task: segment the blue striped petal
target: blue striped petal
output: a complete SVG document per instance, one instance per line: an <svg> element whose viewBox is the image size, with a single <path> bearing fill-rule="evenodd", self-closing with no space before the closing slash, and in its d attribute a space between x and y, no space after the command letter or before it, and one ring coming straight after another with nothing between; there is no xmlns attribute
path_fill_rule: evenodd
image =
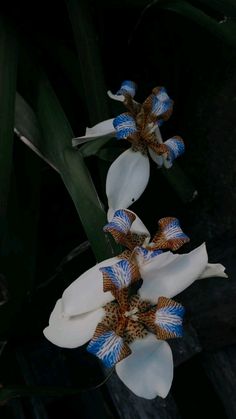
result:
<svg viewBox="0 0 236 419"><path fill-rule="evenodd" d="M124 343L123 339L119 336L112 330L107 330L100 334L99 331L99 325L97 331L87 347L87 351L95 355L103 362L106 367L111 368L118 362L120 361L130 354L131 352L128 346Z"/></svg>
<svg viewBox="0 0 236 419"><path fill-rule="evenodd" d="M157 117L162 115L163 114L164 114L170 110L172 106L172 102L173 103L171 99L166 99L168 100L163 101L158 98L158 96L153 96L152 98L151 113ZM160 120L162 124L164 121L164 120ZM160 125L160 123L157 124Z"/></svg>
<svg viewBox="0 0 236 419"><path fill-rule="evenodd" d="M117 233L121 233L126 235L130 230L131 226L134 221L136 217L134 213L131 212L124 209L125 210L122 209L115 211L114 216L111 222L109 223L103 228L104 232L110 232L113 234L114 229Z"/></svg>
<svg viewBox="0 0 236 419"><path fill-rule="evenodd" d="M163 252L162 250L149 250L143 247L136 247L135 250L136 256L141 259L141 261L145 262L149 262L150 260Z"/></svg>
<svg viewBox="0 0 236 419"><path fill-rule="evenodd" d="M163 101L162 102L170 100L170 99L165 88L163 87L161 87L159 88L157 93L155 93L155 95L159 101Z"/></svg>
<svg viewBox="0 0 236 419"><path fill-rule="evenodd" d="M139 273L137 268L135 264L130 261L126 259L122 259L112 266L105 267L99 268L103 275L103 285L104 292L113 290L114 288L118 291L129 286L133 282L139 279Z"/></svg>
<svg viewBox="0 0 236 419"><path fill-rule="evenodd" d="M176 136L169 139L164 143L168 148L169 152L168 153L168 160L171 165L176 158L183 154L185 150L185 146L183 141L181 137Z"/></svg>
<svg viewBox="0 0 236 419"><path fill-rule="evenodd" d="M116 131L116 135L117 139L125 139L133 134L135 134L137 131L136 123L133 117L128 113L123 113L115 118L113 122L113 125Z"/></svg>
<svg viewBox="0 0 236 419"><path fill-rule="evenodd" d="M135 83L134 82L129 80L124 80L126 81L123 81L120 88L117 92L116 95L123 95L128 94L132 97L134 97L136 92L136 87L137 87Z"/></svg>
<svg viewBox="0 0 236 419"><path fill-rule="evenodd" d="M180 304L170 299L164 297L160 297L158 301L156 314L155 319L155 323L157 327L157 337L164 340L170 338L183 337L183 318L185 311L184 307Z"/></svg>
<svg viewBox="0 0 236 419"><path fill-rule="evenodd" d="M181 246L189 241L188 237L182 230L178 219L173 217L167 217L160 219L158 223L159 229L156 235L154 236L153 241L156 247L164 249L178 250Z"/></svg>

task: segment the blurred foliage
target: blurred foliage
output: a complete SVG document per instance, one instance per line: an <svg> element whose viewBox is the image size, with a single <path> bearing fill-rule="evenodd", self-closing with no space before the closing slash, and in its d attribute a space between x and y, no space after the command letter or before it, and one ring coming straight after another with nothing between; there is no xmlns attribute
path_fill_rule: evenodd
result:
<svg viewBox="0 0 236 419"><path fill-rule="evenodd" d="M72 149L71 140L74 135L83 135L85 127L115 115L123 110L121 103L112 103L106 96L107 88L116 91L123 79L134 79L139 87L137 97L141 102L155 85L164 85L176 103L171 121L162 128L163 138L179 133L185 139L187 151L180 163L169 172L158 171L152 164L149 185L139 201L132 206L153 232L156 219L167 214L174 214L182 219L186 231L190 230L190 221L185 211L190 208L197 208L198 203L191 200L195 187L201 192L199 177L202 166L200 149L205 149L204 140L209 128L211 107L218 101L219 91L235 70L236 20L236 6L233 0L170 1L122 0L81 1L77 0L57 1L57 7L45 1L30 3L1 4L0 11L0 122L1 264L1 273L7 282L9 301L0 307L0 338L8 341L11 349L5 358L0 358L1 367L5 370L5 384L28 384L21 371L16 379L7 373L14 357L17 365L16 349L26 343L43 345L42 330L46 325L50 311L65 287L95 262L118 252L118 247L101 232L106 219L105 177L110 164L127 146L113 140L102 139L84 145L78 150ZM84 383L86 372L80 365L76 370L77 379L68 383L80 388ZM72 252L88 239L92 248L85 247L84 252ZM68 351L59 351L65 362L70 362ZM188 165L188 159L196 152L195 165ZM42 385L35 376L31 383L34 387ZM44 370L46 384L55 386L55 382L47 382L47 374ZM60 263L71 251L73 256ZM41 350L44 357L48 348ZM13 142L13 128L16 134ZM158 199L158 208L154 203ZM93 363L90 372L95 368Z"/></svg>

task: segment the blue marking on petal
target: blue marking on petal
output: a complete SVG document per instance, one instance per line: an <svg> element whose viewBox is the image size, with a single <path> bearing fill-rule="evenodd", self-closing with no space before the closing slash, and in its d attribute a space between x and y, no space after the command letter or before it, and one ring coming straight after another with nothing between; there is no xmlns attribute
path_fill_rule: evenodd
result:
<svg viewBox="0 0 236 419"><path fill-rule="evenodd" d="M112 266L99 268L99 270L108 277L115 287L120 290L124 287L128 287L132 281L132 267L131 263L127 260L126 259L122 259L122 260Z"/></svg>
<svg viewBox="0 0 236 419"><path fill-rule="evenodd" d="M167 240L172 239L188 239L188 237L182 230L180 226L179 220L176 218L174 218L164 227L163 232L164 233Z"/></svg>
<svg viewBox="0 0 236 419"><path fill-rule="evenodd" d="M185 150L185 146L183 140L178 137L173 137L169 139L163 143L168 147L169 151L168 159L172 162L178 157L183 154Z"/></svg>
<svg viewBox="0 0 236 419"><path fill-rule="evenodd" d="M153 258L162 253L164 252L161 250L149 250L143 247L137 247L136 246L135 251L137 255L142 257L144 262L148 262L149 261Z"/></svg>
<svg viewBox="0 0 236 419"><path fill-rule="evenodd" d="M157 98L161 101L165 101L170 100L170 99L165 88L163 87L161 87L159 91L156 95Z"/></svg>
<svg viewBox="0 0 236 419"><path fill-rule="evenodd" d="M166 332L171 334L175 337L181 337L183 334L183 318L185 311L184 307L177 303L173 302L173 306L172 304L165 307L163 307L157 310L156 315L156 319L155 323L162 329Z"/></svg>
<svg viewBox="0 0 236 419"><path fill-rule="evenodd" d="M116 94L118 95L122 95L127 94L131 95L131 97L134 97L136 92L136 84L132 81L128 80L124 80L126 81L123 81L120 88L117 92Z"/></svg>
<svg viewBox="0 0 236 419"><path fill-rule="evenodd" d="M105 366L109 368L113 367L120 359L122 356L122 352L124 349L124 343L121 337L116 335L114 331L107 331L101 335L92 339L87 347L87 351L95 355L100 359L101 359Z"/></svg>
<svg viewBox="0 0 236 419"><path fill-rule="evenodd" d="M163 101L158 98L158 96L153 96L152 102L151 113L155 115L157 117L167 112L172 106L172 100L170 99Z"/></svg>
<svg viewBox="0 0 236 419"><path fill-rule="evenodd" d="M128 233L130 229L133 222L133 217L129 217L126 210L124 210L120 209L122 210L117 210L114 214L114 216L111 222L106 225L103 229L105 232L113 229L119 232L126 234Z"/></svg>
<svg viewBox="0 0 236 419"><path fill-rule="evenodd" d="M137 132L137 129L136 124L134 118L130 115L126 113L125 113L116 117L113 121L113 125L116 131L116 135L117 139L125 139L129 136Z"/></svg>

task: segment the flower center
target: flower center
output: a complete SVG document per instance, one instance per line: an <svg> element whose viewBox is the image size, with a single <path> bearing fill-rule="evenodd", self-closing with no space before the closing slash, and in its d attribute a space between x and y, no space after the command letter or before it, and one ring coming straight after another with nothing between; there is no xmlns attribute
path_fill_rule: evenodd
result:
<svg viewBox="0 0 236 419"><path fill-rule="evenodd" d="M132 309L133 310L127 311L125 312L124 315L126 318L129 318L133 320L134 321L138 321L138 317L136 313L138 313L138 308L136 307Z"/></svg>

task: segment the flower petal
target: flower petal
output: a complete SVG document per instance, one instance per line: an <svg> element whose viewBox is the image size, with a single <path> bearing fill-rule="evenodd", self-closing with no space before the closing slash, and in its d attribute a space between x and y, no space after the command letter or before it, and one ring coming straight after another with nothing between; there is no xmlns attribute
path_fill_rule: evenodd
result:
<svg viewBox="0 0 236 419"><path fill-rule="evenodd" d="M157 395L163 398L166 397L170 389L173 377L173 359L171 350L167 342L157 340L154 335L149 334L142 339L137 340L130 344L131 354L116 365L116 371L119 377L128 388L136 395L148 399L154 399Z"/></svg>
<svg viewBox="0 0 236 419"><path fill-rule="evenodd" d="M198 279L205 269L208 261L208 257L205 244L203 244L188 254L179 255L170 253L172 252L163 253L151 259L149 263L139 266L140 273L143 280L142 286L139 290L139 294L142 299L147 299L155 303L160 296L165 296L170 298L178 294L193 283L197 279Z"/></svg>
<svg viewBox="0 0 236 419"><path fill-rule="evenodd" d="M135 253L136 259L138 262L139 266L145 263L151 261L149 260L164 252L161 250L149 250L144 247L140 246L137 246L135 249Z"/></svg>
<svg viewBox="0 0 236 419"><path fill-rule="evenodd" d="M133 283L140 279L140 275L137 266L132 262L125 259L121 259L120 261L115 264L111 266L106 266L99 269L103 275L103 288L105 292L109 291L113 292L117 290L119 291L123 288L126 288Z"/></svg>
<svg viewBox="0 0 236 419"><path fill-rule="evenodd" d="M135 151L128 149L115 160L110 167L107 175L106 186L106 191L108 199L108 204L111 209L116 210L120 208L127 208L138 199L145 189L149 180L150 170L150 164L147 156Z"/></svg>
<svg viewBox="0 0 236 419"><path fill-rule="evenodd" d="M64 315L62 308L62 301L63 300L59 299L56 304L51 314L49 321L49 326L45 328L43 332L45 336L49 341L58 346L66 348L74 348L80 346L84 344L91 339L99 322L101 321L105 314L105 310L102 308L97 309L99 310L92 311L82 315L70 317Z"/></svg>
<svg viewBox="0 0 236 419"><path fill-rule="evenodd" d="M198 279L202 279L212 277L217 277L228 278L228 276L225 272L225 267L221 264L210 264L208 263L205 269L199 277Z"/></svg>
<svg viewBox="0 0 236 419"><path fill-rule="evenodd" d="M183 337L183 318L185 311L184 307L180 304L172 300L165 297L160 297L158 300L157 309L155 315L155 320L154 322L156 326L156 332L158 339L162 339L165 340L170 338Z"/></svg>
<svg viewBox="0 0 236 419"><path fill-rule="evenodd" d="M137 133L137 129L135 120L131 114L127 113L124 113L119 115L114 119L113 124L114 127L116 132L116 138L120 140L121 139L126 139L131 136Z"/></svg>
<svg viewBox="0 0 236 419"><path fill-rule="evenodd" d="M63 306L63 310L66 315L71 316L80 314L100 308L108 302L112 301L114 298L110 292L103 292L103 277L100 268L107 266L111 266L119 261L119 258L115 257L101 262L88 270L72 283L64 292L62 298Z"/></svg>
<svg viewBox="0 0 236 419"><path fill-rule="evenodd" d="M159 229L157 233L153 239L153 243L155 244L155 248L160 249L170 249L174 251L178 250L182 245L190 241L187 235L185 235L180 226L179 219L172 217L166 217L159 220L158 223Z"/></svg>
<svg viewBox="0 0 236 419"><path fill-rule="evenodd" d="M136 85L133 81L128 80L124 80L126 81L123 81L120 88L117 92L116 94L112 94L111 90L107 92L109 97L112 99L123 102L125 100L125 96L128 95L129 95L133 98L135 95L137 86Z"/></svg>
<svg viewBox="0 0 236 419"><path fill-rule="evenodd" d="M101 324L99 324L96 330L93 338L90 342L87 348L87 351L95 355L103 362L106 367L111 368L118 362L128 356L131 352L128 345L124 341L124 340L113 331L108 329Z"/></svg>
<svg viewBox="0 0 236 419"><path fill-rule="evenodd" d="M113 124L114 118L111 118L111 119L103 121L90 128L86 128L86 132L85 136L78 137L72 139L72 145L75 146L82 144L89 141L97 139L101 137L106 137L110 138L115 136L115 130Z"/></svg>
<svg viewBox="0 0 236 419"><path fill-rule="evenodd" d="M173 137L164 142L164 144L168 147L169 153L168 151L168 155L164 160L164 165L167 169L171 167L172 166L175 159L184 153L185 149L185 146L183 141L181 137L177 136Z"/></svg>

